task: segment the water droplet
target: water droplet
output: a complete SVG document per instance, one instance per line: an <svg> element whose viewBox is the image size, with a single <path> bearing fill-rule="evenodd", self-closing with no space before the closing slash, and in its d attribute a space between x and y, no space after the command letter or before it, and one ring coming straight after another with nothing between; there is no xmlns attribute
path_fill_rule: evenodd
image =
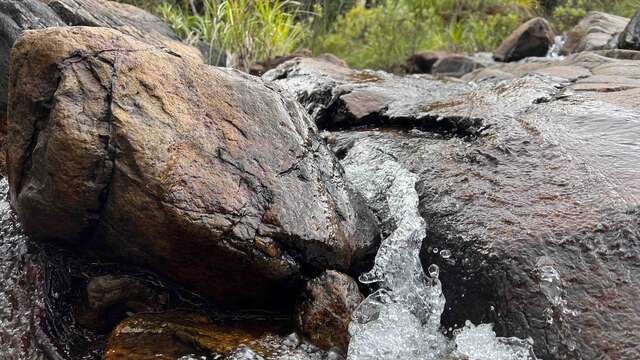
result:
<svg viewBox="0 0 640 360"><path fill-rule="evenodd" d="M437 247L433 249L433 253L437 254L439 251L439 250Z"/></svg>
<svg viewBox="0 0 640 360"><path fill-rule="evenodd" d="M433 278L435 278L439 277L439 267L435 264L431 264L428 268L428 271L429 275Z"/></svg>

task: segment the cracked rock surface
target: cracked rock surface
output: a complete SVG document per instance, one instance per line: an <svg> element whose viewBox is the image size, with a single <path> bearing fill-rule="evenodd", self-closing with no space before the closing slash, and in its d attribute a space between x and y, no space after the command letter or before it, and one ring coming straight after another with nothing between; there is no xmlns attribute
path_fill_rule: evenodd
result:
<svg viewBox="0 0 640 360"><path fill-rule="evenodd" d="M27 31L19 40L12 55L12 69L10 81L8 163L11 201L27 232L37 239L63 242L106 258L144 265L226 306L282 306L304 278L328 268L349 271L363 266L374 254L379 238L373 215L343 179L343 169L321 140L315 126L298 103L285 98L278 87L234 71L208 67L164 49L157 49L113 29L77 27Z"/></svg>
<svg viewBox="0 0 640 360"><path fill-rule="evenodd" d="M537 356L543 359L615 359L640 357L640 309L638 302L640 283L640 195L638 103L640 94L636 79L640 73L634 51L581 52L564 60L499 65L476 71L474 83L442 83L442 88L455 88L443 96L437 92L405 97L406 109L423 108L419 117L457 124L473 124L480 131L449 133L446 128L423 126L407 131L385 116L385 105L366 129L345 129L326 136L345 168L382 166L389 156L420 178L416 186L420 199L419 210L428 225L421 256L424 268L437 263L447 303L442 320L443 328L459 328L467 320L477 323L495 323L499 336L532 337ZM331 116L369 104L393 104L388 93L370 91L364 100L336 110L325 101L347 96L340 92L345 83L357 89L384 84L384 80L371 84L348 80L354 71L343 68L326 71L327 64L308 70L309 63L293 62L282 65L276 81L290 89L316 115L315 109L329 109ZM374 196L369 203L381 223L385 235L396 225L388 221L387 196ZM437 79L411 78L419 89L431 86ZM333 96L309 96L322 93Z"/></svg>

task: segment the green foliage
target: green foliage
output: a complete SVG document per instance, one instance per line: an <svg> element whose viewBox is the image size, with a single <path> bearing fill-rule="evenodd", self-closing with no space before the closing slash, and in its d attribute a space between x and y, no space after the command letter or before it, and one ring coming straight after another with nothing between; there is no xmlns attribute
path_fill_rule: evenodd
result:
<svg viewBox="0 0 640 360"><path fill-rule="evenodd" d="M374 7L356 6L337 20L334 32L326 36L320 49L314 49L315 52L324 51L334 53L355 67L391 68L396 64L402 63L407 57L419 51L444 49L452 51L472 51L493 50L512 31L535 10L536 4L533 0L488 0L484 1L474 0L459 1L451 0L387 0Z"/></svg>
<svg viewBox="0 0 640 360"><path fill-rule="evenodd" d="M296 50L303 40L305 32L301 23L296 20L296 8L289 0L204 0L202 13L194 14L189 7L182 7L166 3L160 5L157 9L158 13L169 23L178 35L191 42L204 41L214 48L226 50L234 56L236 66L245 70L254 62L275 56L288 54Z"/></svg>
<svg viewBox="0 0 640 360"><path fill-rule="evenodd" d="M558 31L566 31L577 24L589 11L601 11L613 14L627 17L631 17L640 6L640 0L558 0L549 6L551 17Z"/></svg>

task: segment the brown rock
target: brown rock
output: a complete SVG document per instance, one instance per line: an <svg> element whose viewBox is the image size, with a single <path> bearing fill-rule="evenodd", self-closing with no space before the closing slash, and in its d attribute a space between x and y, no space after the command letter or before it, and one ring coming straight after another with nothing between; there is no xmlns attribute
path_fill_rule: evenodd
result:
<svg viewBox="0 0 640 360"><path fill-rule="evenodd" d="M261 344L260 338L273 334L278 335L279 331L277 324L270 323L254 324L250 326L239 324L226 324L213 322L205 315L183 311L171 311L157 314L141 314L130 317L119 324L110 335L104 354L103 359L108 360L124 359L131 360L177 359L187 355L218 358L231 353L243 345L250 346L255 353L262 355L267 355L272 351L267 344Z"/></svg>
<svg viewBox="0 0 640 360"><path fill-rule="evenodd" d="M318 136L315 127L298 104L281 96L280 89L234 71L205 66L163 49L154 48L112 29L75 27L26 32L16 45L12 58L8 167L12 203L26 230L36 239L56 239L125 262L144 265L215 300L231 306L288 304L286 294L293 293L302 277L331 267L345 271L361 265L375 253L379 236L372 213L342 179L343 170Z"/></svg>
<svg viewBox="0 0 640 360"><path fill-rule="evenodd" d="M347 275L334 271L327 271L318 277L308 282L301 296L301 300L298 306L296 320L297 326L302 335L318 347L327 350L333 350L343 354L347 352L350 337L348 331L348 327L351 320L351 315L355 309L364 299L358 288L356 281Z"/></svg>
<svg viewBox="0 0 640 360"><path fill-rule="evenodd" d="M589 12L573 29L567 33L567 38L561 50L562 56L584 51L612 49L611 40L624 30L630 19L601 12Z"/></svg>
<svg viewBox="0 0 640 360"><path fill-rule="evenodd" d="M505 62L517 61L527 57L542 57L546 55L554 42L554 33L548 21L543 18L538 17L530 20L520 26L508 37L501 44L494 53L494 60Z"/></svg>

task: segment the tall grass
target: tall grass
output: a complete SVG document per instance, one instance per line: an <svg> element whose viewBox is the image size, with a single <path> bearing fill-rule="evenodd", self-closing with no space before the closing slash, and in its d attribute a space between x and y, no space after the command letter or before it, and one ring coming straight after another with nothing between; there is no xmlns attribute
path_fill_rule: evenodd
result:
<svg viewBox="0 0 640 360"><path fill-rule="evenodd" d="M303 40L305 35L304 26L296 20L297 14L295 4L288 0L203 0L203 12L195 14L190 8L165 3L159 6L157 10L162 17L169 23L177 34L191 42L205 41L212 47L225 50L232 55L234 66L241 69L247 70L252 63L275 56L288 54L296 50Z"/></svg>

